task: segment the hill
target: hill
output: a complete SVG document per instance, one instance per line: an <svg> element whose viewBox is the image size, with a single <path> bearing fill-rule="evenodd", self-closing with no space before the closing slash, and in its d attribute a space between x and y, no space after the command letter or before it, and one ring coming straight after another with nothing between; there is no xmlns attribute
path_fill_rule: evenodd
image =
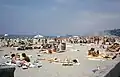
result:
<svg viewBox="0 0 120 77"><path fill-rule="evenodd" d="M120 36L120 29L114 29L112 30L106 30L105 29L104 34L116 36Z"/></svg>

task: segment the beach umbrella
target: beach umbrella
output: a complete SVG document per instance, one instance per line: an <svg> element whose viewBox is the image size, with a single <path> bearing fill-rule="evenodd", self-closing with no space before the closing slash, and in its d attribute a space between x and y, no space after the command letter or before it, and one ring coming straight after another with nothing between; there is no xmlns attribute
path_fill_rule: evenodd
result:
<svg viewBox="0 0 120 77"><path fill-rule="evenodd" d="M62 36L57 36L57 38L60 38Z"/></svg>
<svg viewBox="0 0 120 77"><path fill-rule="evenodd" d="M9 35L8 34L4 34L5 37Z"/></svg>
<svg viewBox="0 0 120 77"><path fill-rule="evenodd" d="M78 38L80 36L73 36L74 38Z"/></svg>
<svg viewBox="0 0 120 77"><path fill-rule="evenodd" d="M34 36L34 38L41 38L45 37L41 35L38 35Z"/></svg>

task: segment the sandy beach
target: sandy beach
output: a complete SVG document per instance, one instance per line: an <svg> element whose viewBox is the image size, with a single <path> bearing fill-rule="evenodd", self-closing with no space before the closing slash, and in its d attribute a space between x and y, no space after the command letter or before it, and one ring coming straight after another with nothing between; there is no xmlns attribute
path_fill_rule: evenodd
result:
<svg viewBox="0 0 120 77"><path fill-rule="evenodd" d="M0 0L0 77L120 77L120 20L120 0Z"/></svg>
<svg viewBox="0 0 120 77"><path fill-rule="evenodd" d="M15 53L20 53L24 52L28 55L32 55L32 58L29 58L33 61L38 58L44 58L49 59L55 57L60 58L58 59L64 60L66 58L76 59L77 57L78 61L79 59L80 65L68 66L63 66L59 63L50 63L47 61L41 61L42 65L42 67L38 68L29 68L24 70L21 68L17 67L14 74L15 74L15 77L35 77L33 76L38 77L94 77L96 75L100 75L97 77L101 77L101 75L105 74L108 68L109 68L109 70L111 65L115 65L114 61L112 60L108 60L104 61L100 60L101 61L92 60L88 60L87 55L87 50L91 49L90 48L90 46L80 46L80 44L67 44L67 48L66 52L61 53L47 54L39 54L42 56L38 57L37 54L40 51L36 49L37 50L30 50L20 51L14 50L8 47L9 48L2 48L0 49L4 51L0 51L0 53L1 55L12 52ZM92 71L93 70L97 68L97 66L101 66L99 67L102 68L102 73L97 74ZM80 51L77 51L78 50Z"/></svg>

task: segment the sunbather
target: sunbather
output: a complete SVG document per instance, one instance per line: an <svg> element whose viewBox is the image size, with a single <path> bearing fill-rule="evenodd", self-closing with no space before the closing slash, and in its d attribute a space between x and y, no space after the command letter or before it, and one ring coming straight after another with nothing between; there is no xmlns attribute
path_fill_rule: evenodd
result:
<svg viewBox="0 0 120 77"><path fill-rule="evenodd" d="M15 54L12 54L11 57L12 61L10 62L16 64L16 59Z"/></svg>
<svg viewBox="0 0 120 77"><path fill-rule="evenodd" d="M27 62L30 62L30 58L24 53L22 53L23 60Z"/></svg>
<svg viewBox="0 0 120 77"><path fill-rule="evenodd" d="M74 63L78 63L78 60L76 59L73 60Z"/></svg>
<svg viewBox="0 0 120 77"><path fill-rule="evenodd" d="M29 66L30 64L29 65L30 60L28 56L27 57L25 53L22 53L22 55L23 59L21 60L20 60L19 64L23 66L24 65Z"/></svg>
<svg viewBox="0 0 120 77"><path fill-rule="evenodd" d="M17 52L15 56L16 58L16 60L20 60L20 56Z"/></svg>

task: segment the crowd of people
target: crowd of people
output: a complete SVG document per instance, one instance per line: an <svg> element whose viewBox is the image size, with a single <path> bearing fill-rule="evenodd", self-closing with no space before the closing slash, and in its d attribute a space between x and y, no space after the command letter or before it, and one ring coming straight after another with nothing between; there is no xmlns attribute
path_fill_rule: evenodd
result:
<svg viewBox="0 0 120 77"><path fill-rule="evenodd" d="M22 39L22 43L20 42L21 40L18 41L19 44L21 45L25 45L22 47L27 47L27 51L31 46L34 49L41 49L42 52L48 53L53 54L51 53L56 52L60 50L59 44L60 46L61 44L61 49L64 50L66 50L66 43L77 44L95 44L99 46L101 46L99 47L105 49L105 52L119 52L120 48L120 44L119 43L115 43L117 42L117 38L112 37L108 37L92 36L94 37L90 36L92 37L88 36L90 37L77 37L61 38L53 38L51 42L50 39L36 39L35 38L36 42L33 41L33 39L30 39L25 42L25 40L23 40ZM10 61L14 64L20 64L18 65L22 66L26 65L28 68L30 65L30 61L31 61L29 57L29 56L26 55L26 53L22 53L22 55L19 55L18 53L16 54L11 54L11 60L13 61ZM88 51L88 56L90 56L97 57L101 55L101 52L98 48L97 50L93 47L89 50ZM8 43L7 46L11 45L9 46L11 47L12 44L13 46L14 47L13 43L11 44L10 43L11 41L10 40L6 42ZM58 61L58 60L56 57L53 61L53 59L48 61L50 61L50 62L54 61ZM110 54L108 54L103 57L109 57L108 55ZM77 62L77 60L73 60L73 62ZM37 44L38 46L38 47L36 46ZM48 51L43 51L46 50ZM17 41L14 41L16 42L17 42Z"/></svg>
<svg viewBox="0 0 120 77"><path fill-rule="evenodd" d="M24 53L23 52L21 56L17 53L15 54L11 54L11 63L15 64L19 64L19 66L23 66L23 65L29 66L30 65L29 61L30 63L30 58ZM29 65L27 65L27 64L28 64Z"/></svg>

